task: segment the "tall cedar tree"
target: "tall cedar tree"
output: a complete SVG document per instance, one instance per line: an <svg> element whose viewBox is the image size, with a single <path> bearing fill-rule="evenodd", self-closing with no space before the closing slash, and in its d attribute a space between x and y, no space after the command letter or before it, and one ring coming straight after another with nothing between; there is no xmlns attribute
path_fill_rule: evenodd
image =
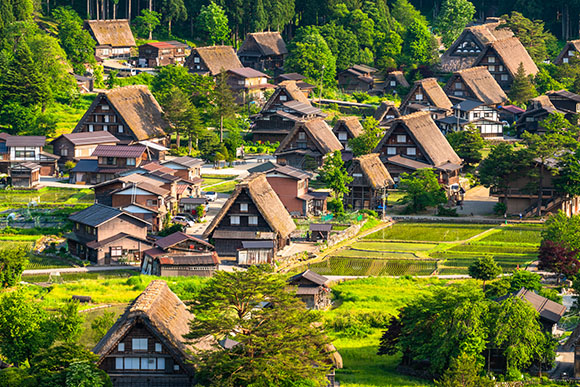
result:
<svg viewBox="0 0 580 387"><path fill-rule="evenodd" d="M472 124L462 131L448 133L446 137L449 143L456 152L459 157L463 159L468 166L473 166L481 161L483 157L481 152L485 146L485 142L480 133Z"/></svg>
<svg viewBox="0 0 580 387"><path fill-rule="evenodd" d="M557 39L551 33L544 30L544 22L537 20L533 21L524 17L521 13L514 11L511 16L505 15L501 16L502 21L501 28L509 28L519 40L529 53L535 63L540 63L549 58L548 47L558 42Z"/></svg>
<svg viewBox="0 0 580 387"><path fill-rule="evenodd" d="M213 349L194 353L195 362L198 366L200 382L218 386L271 386L303 380L324 384L325 376L330 367L327 349L328 340L317 320L318 315L305 309L305 305L295 296L294 291L290 292L283 277L268 272L262 268L253 265L247 271L217 272L209 281L190 309L196 317L190 323L190 332L186 337L193 340L212 335L219 340L230 337L238 343L230 349L225 350L216 343Z"/></svg>
<svg viewBox="0 0 580 387"><path fill-rule="evenodd" d="M512 102L522 105L526 104L530 99L537 96L537 92L529 77L527 76L524 68L521 62L518 67L517 71L514 77L508 96Z"/></svg>
<svg viewBox="0 0 580 387"><path fill-rule="evenodd" d="M562 242L555 242L548 240L544 240L540 246L538 258L539 258L539 269L547 270L558 274L558 281L562 275L570 278L576 275L580 268L580 263L577 258L578 250L573 250L567 247Z"/></svg>
<svg viewBox="0 0 580 387"><path fill-rule="evenodd" d="M475 7L469 0L445 0L442 5L440 13L436 20L436 30L442 37L442 41L445 46L448 47L458 38L467 24L471 22L476 11Z"/></svg>
<svg viewBox="0 0 580 387"><path fill-rule="evenodd" d="M184 3L184 0L161 0L159 5L160 12L163 17L164 22L167 23L168 30L169 36L171 36L172 30L172 25L173 21L186 20L188 15L187 10Z"/></svg>
<svg viewBox="0 0 580 387"><path fill-rule="evenodd" d="M408 204L406 211L413 213L422 211L429 207L437 206L446 202L447 198L445 193L438 181L434 171L431 169L419 169L411 174L403 173L399 183L399 187L404 193L403 201Z"/></svg>
<svg viewBox="0 0 580 387"><path fill-rule="evenodd" d="M482 280L483 282L483 290L485 290L486 281L492 280L502 273L502 269L495 261L492 256L485 256L479 258L469 266L468 271L470 276L475 279Z"/></svg>
<svg viewBox="0 0 580 387"><path fill-rule="evenodd" d="M222 70L216 78L216 84L213 93L213 103L215 108L214 112L215 116L219 121L220 133L220 141L223 141L223 127L224 119L234 117L237 110L237 105L232 91L228 84L228 73Z"/></svg>

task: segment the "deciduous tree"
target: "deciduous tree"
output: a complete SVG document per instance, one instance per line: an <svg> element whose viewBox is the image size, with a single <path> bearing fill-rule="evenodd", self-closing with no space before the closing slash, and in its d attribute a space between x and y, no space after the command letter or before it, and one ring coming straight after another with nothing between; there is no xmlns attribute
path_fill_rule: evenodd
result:
<svg viewBox="0 0 580 387"><path fill-rule="evenodd" d="M502 272L501 268L495 261L492 256L485 256L479 258L468 267L469 275L473 278L483 281L483 289L485 292L485 287L486 281L492 280L496 278Z"/></svg>
<svg viewBox="0 0 580 387"><path fill-rule="evenodd" d="M576 275L580 268L580 263L577 258L579 250L573 250L566 246L561 242L556 242L549 240L544 240L540 247L538 256L539 260L538 268L556 273L560 276L565 276L570 278Z"/></svg>
<svg viewBox="0 0 580 387"><path fill-rule="evenodd" d="M368 117L363 123L363 132L357 137L350 139L348 143L355 157L365 155L371 153L375 148L380 140L380 136L382 132L382 128L378 127L378 123L373 117Z"/></svg>
<svg viewBox="0 0 580 387"><path fill-rule="evenodd" d="M154 37L152 36L153 32L159 25L161 21L161 14L157 12L147 9L143 9L140 15L135 18L135 25L141 36L147 36L150 41Z"/></svg>
<svg viewBox="0 0 580 387"><path fill-rule="evenodd" d="M23 247L12 247L8 246L0 249L0 286L1 288L16 286L20 281L22 272L27 264L28 260L27 258L28 254L27 250Z"/></svg>
<svg viewBox="0 0 580 387"><path fill-rule="evenodd" d="M403 202L407 203L407 211L412 212L419 212L424 210L428 207L436 206L447 202L447 198L445 193L439 183L437 177L432 169L419 169L411 174L403 173L399 183L399 187L404 193Z"/></svg>
<svg viewBox="0 0 580 387"><path fill-rule="evenodd" d="M485 146L485 142L481 136L480 132L472 124L462 131L448 133L446 137L449 143L453 148L459 157L462 158L467 166L473 166L481 161L483 157L481 152Z"/></svg>
<svg viewBox="0 0 580 387"><path fill-rule="evenodd" d="M442 41L446 47L449 47L460 35L467 24L472 20L476 10L474 5L469 0L445 0L442 5L440 13L435 23L437 31L442 37Z"/></svg>
<svg viewBox="0 0 580 387"><path fill-rule="evenodd" d="M198 20L199 27L206 35L207 42L211 45L221 44L225 44L229 39L231 32L228 25L228 18L225 13L224 9L212 1L209 5L202 7L197 20Z"/></svg>

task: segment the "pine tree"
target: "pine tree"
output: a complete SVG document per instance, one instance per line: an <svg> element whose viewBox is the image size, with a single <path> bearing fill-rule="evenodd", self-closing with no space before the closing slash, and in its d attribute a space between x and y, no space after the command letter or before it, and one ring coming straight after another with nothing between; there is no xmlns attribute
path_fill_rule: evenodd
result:
<svg viewBox="0 0 580 387"><path fill-rule="evenodd" d="M222 70L216 79L216 84L213 93L213 101L215 108L214 113L216 118L219 119L220 133L220 142L223 141L223 123L224 119L233 117L236 113L237 107L233 93L227 82L228 76L226 72Z"/></svg>
<svg viewBox="0 0 580 387"><path fill-rule="evenodd" d="M529 100L537 95L537 92L529 77L527 76L524 68L523 63L520 63L517 71L514 77L511 88L508 94L511 101L516 103L522 105L528 102Z"/></svg>

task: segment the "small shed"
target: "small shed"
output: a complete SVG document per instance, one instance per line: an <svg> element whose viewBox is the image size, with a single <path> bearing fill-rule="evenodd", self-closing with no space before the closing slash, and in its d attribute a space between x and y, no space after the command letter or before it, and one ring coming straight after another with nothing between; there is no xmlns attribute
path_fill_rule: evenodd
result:
<svg viewBox="0 0 580 387"><path fill-rule="evenodd" d="M238 265L247 266L261 264L270 264L273 262L274 254L274 245L272 240L265 240L263 241L242 241L242 248L237 251L237 261Z"/></svg>
<svg viewBox="0 0 580 387"><path fill-rule="evenodd" d="M179 204L179 213L186 213L190 214L195 215L196 208L200 205L207 206L208 202L207 198L203 197L189 197L180 199Z"/></svg>
<svg viewBox="0 0 580 387"><path fill-rule="evenodd" d="M309 239L312 241L317 241L321 240L326 241L329 239L332 228L332 224L326 223L311 223L309 226Z"/></svg>
<svg viewBox="0 0 580 387"><path fill-rule="evenodd" d="M305 303L308 309L323 309L331 305L331 297L330 299L331 289L328 287L329 279L311 270L307 270L288 279L289 284L297 287L296 295Z"/></svg>
<svg viewBox="0 0 580 387"><path fill-rule="evenodd" d="M33 187L39 184L40 177L40 173L41 165L31 162L25 162L23 163L16 164L9 168L9 173L11 180L12 186L17 187L28 188Z"/></svg>

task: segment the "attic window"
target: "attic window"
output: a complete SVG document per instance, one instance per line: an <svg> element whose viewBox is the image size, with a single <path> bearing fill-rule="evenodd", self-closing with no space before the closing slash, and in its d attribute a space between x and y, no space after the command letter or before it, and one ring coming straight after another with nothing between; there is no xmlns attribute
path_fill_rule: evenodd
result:
<svg viewBox="0 0 580 387"><path fill-rule="evenodd" d="M353 173L352 177L353 176L355 178L361 178L362 176L362 174L360 173Z"/></svg>
<svg viewBox="0 0 580 387"><path fill-rule="evenodd" d="M200 63L200 58L198 57L194 57L194 63Z"/></svg>
<svg viewBox="0 0 580 387"><path fill-rule="evenodd" d="M306 139L306 135L305 132L299 132L298 135L298 139L300 140L304 140Z"/></svg>
<svg viewBox="0 0 580 387"><path fill-rule="evenodd" d="M408 140L406 140L406 135L397 135L397 142L400 143L404 143Z"/></svg>
<svg viewBox="0 0 580 387"><path fill-rule="evenodd" d="M287 101L287 96L285 95L280 95L280 101Z"/></svg>
<svg viewBox="0 0 580 387"><path fill-rule="evenodd" d="M240 217L238 216L232 216L231 215L230 220L231 225L239 225L240 223Z"/></svg>
<svg viewBox="0 0 580 387"><path fill-rule="evenodd" d="M123 343L119 343L118 346L118 351L121 352L125 351L125 344Z"/></svg>
<svg viewBox="0 0 580 387"><path fill-rule="evenodd" d="M345 132L339 132L338 135L338 139L342 141L346 141L347 139L347 133Z"/></svg>
<svg viewBox="0 0 580 387"><path fill-rule="evenodd" d="M396 149L395 147L388 147L387 150L387 155L395 155L397 154Z"/></svg>
<svg viewBox="0 0 580 387"><path fill-rule="evenodd" d="M568 51L568 56L573 56L575 55L575 51L571 50Z"/></svg>
<svg viewBox="0 0 580 387"><path fill-rule="evenodd" d="M102 105L102 110L109 110L109 106L107 105Z"/></svg>
<svg viewBox="0 0 580 387"><path fill-rule="evenodd" d="M248 212L248 203L240 203L240 212Z"/></svg>
<svg viewBox="0 0 580 387"><path fill-rule="evenodd" d="M146 338L133 338L132 341L132 349L133 351L138 350L142 350L146 351L148 348L148 339Z"/></svg>
<svg viewBox="0 0 580 387"><path fill-rule="evenodd" d="M94 127L91 123L88 127L88 131L91 132L95 131L94 130Z"/></svg>
<svg viewBox="0 0 580 387"><path fill-rule="evenodd" d="M390 86L395 87L396 85L396 81L395 80L391 80L390 82Z"/></svg>
<svg viewBox="0 0 580 387"><path fill-rule="evenodd" d="M258 225L258 217L256 216L250 216L248 219L248 224L250 225L254 225L254 226Z"/></svg>
<svg viewBox="0 0 580 387"><path fill-rule="evenodd" d="M497 58L494 57L489 57L488 59L488 63L495 63L495 59Z"/></svg>
<svg viewBox="0 0 580 387"><path fill-rule="evenodd" d="M423 94L416 94L415 96L415 100L421 101L422 99L423 101Z"/></svg>
<svg viewBox="0 0 580 387"><path fill-rule="evenodd" d="M495 71L495 66L493 65L489 65L488 67L488 71L492 72Z"/></svg>
<svg viewBox="0 0 580 387"><path fill-rule="evenodd" d="M455 85L455 89L462 89L462 83L460 82L456 82Z"/></svg>
<svg viewBox="0 0 580 387"><path fill-rule="evenodd" d="M506 74L502 74L501 77L501 81L508 81L508 75Z"/></svg>
<svg viewBox="0 0 580 387"><path fill-rule="evenodd" d="M175 372L176 371L179 371L180 367L179 369L179 365L175 364L173 368Z"/></svg>
<svg viewBox="0 0 580 387"><path fill-rule="evenodd" d="M119 125L118 128L118 133L124 133L124 130L123 125Z"/></svg>
<svg viewBox="0 0 580 387"><path fill-rule="evenodd" d="M416 148L412 147L408 147L407 150L407 155L411 156L415 156L416 154Z"/></svg>

